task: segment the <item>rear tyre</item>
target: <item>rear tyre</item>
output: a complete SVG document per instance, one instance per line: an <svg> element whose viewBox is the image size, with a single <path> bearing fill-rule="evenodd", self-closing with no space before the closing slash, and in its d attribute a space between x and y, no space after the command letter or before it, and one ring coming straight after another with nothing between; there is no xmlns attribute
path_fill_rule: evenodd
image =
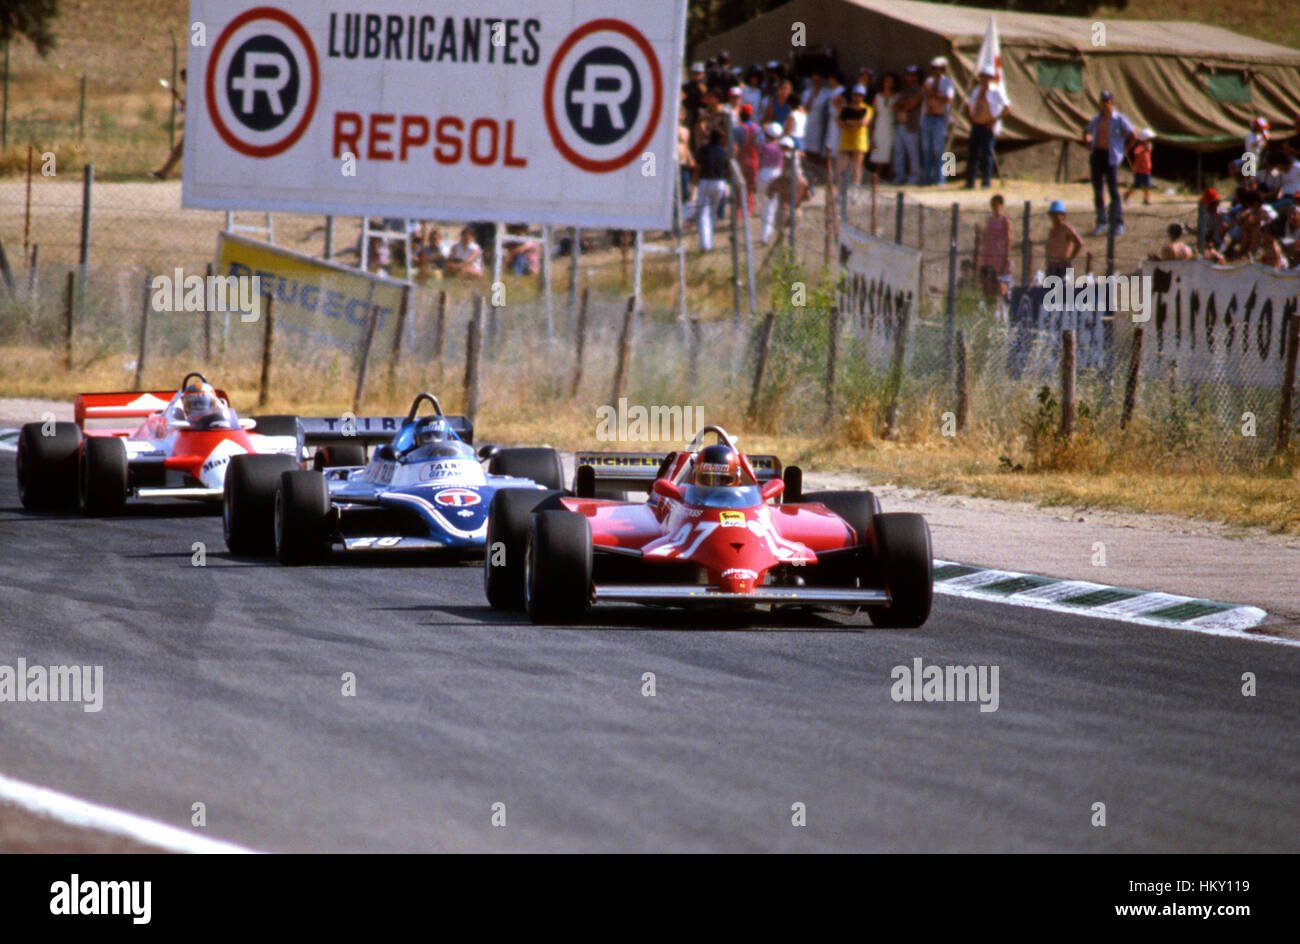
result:
<svg viewBox="0 0 1300 944"><path fill-rule="evenodd" d="M251 417L257 422L253 432L266 436L297 436L299 426L298 417L294 415L267 415Z"/></svg>
<svg viewBox="0 0 1300 944"><path fill-rule="evenodd" d="M313 468L317 471L321 471L327 468L364 466L367 462L366 448L362 445L332 445L323 447L317 450L313 459Z"/></svg>
<svg viewBox="0 0 1300 944"><path fill-rule="evenodd" d="M329 547L329 516L331 504L325 476L321 472L293 470L281 474L275 495L274 518L274 536L276 557L281 564L296 565L320 561L327 555Z"/></svg>
<svg viewBox="0 0 1300 944"><path fill-rule="evenodd" d="M874 517L881 512L879 501L871 491L865 490L855 491L819 491L804 493L800 501L804 503L821 503L848 523L855 530L858 544L867 543Z"/></svg>
<svg viewBox="0 0 1300 944"><path fill-rule="evenodd" d="M524 565L533 512L538 506L562 493L558 491L541 491L523 488L498 490L494 495L489 509L484 564L484 588L490 605L496 609L518 610L524 607Z"/></svg>
<svg viewBox="0 0 1300 944"><path fill-rule="evenodd" d="M16 459L19 496L23 507L30 510L59 510L74 507L78 502L78 474L79 454L82 437L79 427L74 423L61 422L53 424L50 436L43 435L44 423L28 423L21 428Z"/></svg>
<svg viewBox="0 0 1300 944"><path fill-rule="evenodd" d="M592 545L590 529L584 516L566 510L539 511L533 518L525 564L525 608L533 623L554 623L575 622L587 617L591 601Z"/></svg>
<svg viewBox="0 0 1300 944"><path fill-rule="evenodd" d="M888 608L871 608L867 611L874 626L892 628L915 628L924 624L930 614L933 592L933 555L928 525L922 515L909 513L877 514L873 523L876 547L876 570L890 592L893 601Z"/></svg>
<svg viewBox="0 0 1300 944"><path fill-rule="evenodd" d="M488 471L492 474L530 479L548 489L563 489L563 468L559 454L555 449L547 447L522 447L502 449L490 460Z"/></svg>
<svg viewBox="0 0 1300 944"><path fill-rule="evenodd" d="M245 454L233 456L225 475L223 502L223 528L226 544L231 553L238 555L260 556L274 552L274 500L279 477L283 472L298 469L292 456L273 454Z"/></svg>
<svg viewBox="0 0 1300 944"><path fill-rule="evenodd" d="M81 455L78 492L80 509L83 514L90 516L100 516L120 513L126 503L128 483L128 464L125 445L118 437L92 436L83 441Z"/></svg>

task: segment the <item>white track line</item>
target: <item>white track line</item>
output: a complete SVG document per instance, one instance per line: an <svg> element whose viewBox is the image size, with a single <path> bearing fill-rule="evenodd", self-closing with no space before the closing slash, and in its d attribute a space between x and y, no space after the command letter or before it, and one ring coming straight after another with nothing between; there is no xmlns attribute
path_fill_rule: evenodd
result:
<svg viewBox="0 0 1300 944"><path fill-rule="evenodd" d="M34 813L54 819L71 826L99 831L132 839L144 844L169 851L183 853L204 853L247 854L255 851L235 844L206 838L160 822L109 807L99 805L50 789L0 775L0 802L8 802Z"/></svg>

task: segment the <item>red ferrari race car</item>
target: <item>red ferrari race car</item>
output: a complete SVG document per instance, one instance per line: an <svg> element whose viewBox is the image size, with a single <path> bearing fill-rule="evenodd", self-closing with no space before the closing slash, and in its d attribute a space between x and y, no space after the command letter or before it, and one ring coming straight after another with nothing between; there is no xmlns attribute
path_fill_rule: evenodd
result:
<svg viewBox="0 0 1300 944"><path fill-rule="evenodd" d="M721 427L707 426L685 450L668 454L578 453L573 494L507 490L496 493L489 511L484 585L490 604L501 609L524 607L534 622L570 622L583 619L595 603L630 603L678 606L865 608L874 626L919 627L929 617L933 588L931 539L924 517L914 514L883 514L870 491L826 491L801 494L801 474L796 466L783 471L776 456L745 456ZM626 490L650 490L647 501L627 501Z"/></svg>
<svg viewBox="0 0 1300 944"><path fill-rule="evenodd" d="M21 502L27 509L44 510L78 507L88 516L120 512L128 498L180 498L221 502L226 473L232 457L243 454L273 455L280 471L302 467L305 445L313 443L296 416L282 415L241 419L233 410L224 391L214 389L199 372L186 374L178 391L147 391L78 394L74 402L75 422L28 423L20 431L17 455L17 475ZM318 451L317 462L338 465L365 463L364 445L333 445ZM88 421L140 419L144 422L132 427L87 428Z"/></svg>

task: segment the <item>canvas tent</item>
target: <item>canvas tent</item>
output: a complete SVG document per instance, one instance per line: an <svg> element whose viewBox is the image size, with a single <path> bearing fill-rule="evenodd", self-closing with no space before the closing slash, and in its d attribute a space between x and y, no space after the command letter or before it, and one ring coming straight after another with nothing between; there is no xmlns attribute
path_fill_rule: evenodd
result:
<svg viewBox="0 0 1300 944"><path fill-rule="evenodd" d="M792 53L832 49L841 70L850 75L863 65L901 72L908 64L924 64L937 55L946 55L962 101L973 84L973 71L990 17L994 15L1001 36L1003 69L1014 112L999 140L1006 143L1077 139L1104 88L1116 92L1118 107L1139 127L1150 126L1167 142L1199 151L1219 150L1241 142L1254 115L1267 116L1276 131L1293 128L1300 119L1300 52L1197 22L1104 20L1104 44L1094 46L1094 19L1008 12L908 0L796 0L699 45L693 52L700 59L728 49L734 62L789 61ZM793 24L805 24L806 47L792 50ZM957 108L956 135L964 138L968 122Z"/></svg>

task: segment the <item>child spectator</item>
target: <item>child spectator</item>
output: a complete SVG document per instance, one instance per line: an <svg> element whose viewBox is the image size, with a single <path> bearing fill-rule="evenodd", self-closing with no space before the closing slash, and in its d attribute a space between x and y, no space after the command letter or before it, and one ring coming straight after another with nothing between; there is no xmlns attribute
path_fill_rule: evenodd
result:
<svg viewBox="0 0 1300 944"><path fill-rule="evenodd" d="M1141 189L1144 195L1143 204L1150 205L1150 197L1153 141L1157 135L1151 128L1145 128L1137 133L1137 139L1129 149L1134 177L1131 185L1124 194L1124 202L1128 202L1135 190Z"/></svg>
<svg viewBox="0 0 1300 944"><path fill-rule="evenodd" d="M1245 139L1245 152L1253 153L1258 157L1262 158L1270 139L1270 124L1263 116L1252 119L1251 128Z"/></svg>
<svg viewBox="0 0 1300 944"><path fill-rule="evenodd" d="M443 268L445 272L465 278L479 278L484 275L482 249L475 240L473 228L466 226L461 230L459 240L452 248Z"/></svg>
<svg viewBox="0 0 1300 944"><path fill-rule="evenodd" d="M1156 261L1181 261L1195 259L1195 252L1193 248L1181 241L1185 233L1185 227L1179 222L1173 222L1166 228L1167 240L1154 257Z"/></svg>
<svg viewBox="0 0 1300 944"><path fill-rule="evenodd" d="M995 313L999 320L1006 320L1006 297L1009 292L1012 275L1010 252L1012 227L1010 218L1004 214L1004 197L997 193L990 200L990 214L981 233L978 267L984 298L994 304Z"/></svg>
<svg viewBox="0 0 1300 944"><path fill-rule="evenodd" d="M1066 220L1066 206L1061 200L1054 200L1049 207L1049 217L1051 221L1051 228L1046 240L1047 275L1063 278L1084 245L1078 233Z"/></svg>

